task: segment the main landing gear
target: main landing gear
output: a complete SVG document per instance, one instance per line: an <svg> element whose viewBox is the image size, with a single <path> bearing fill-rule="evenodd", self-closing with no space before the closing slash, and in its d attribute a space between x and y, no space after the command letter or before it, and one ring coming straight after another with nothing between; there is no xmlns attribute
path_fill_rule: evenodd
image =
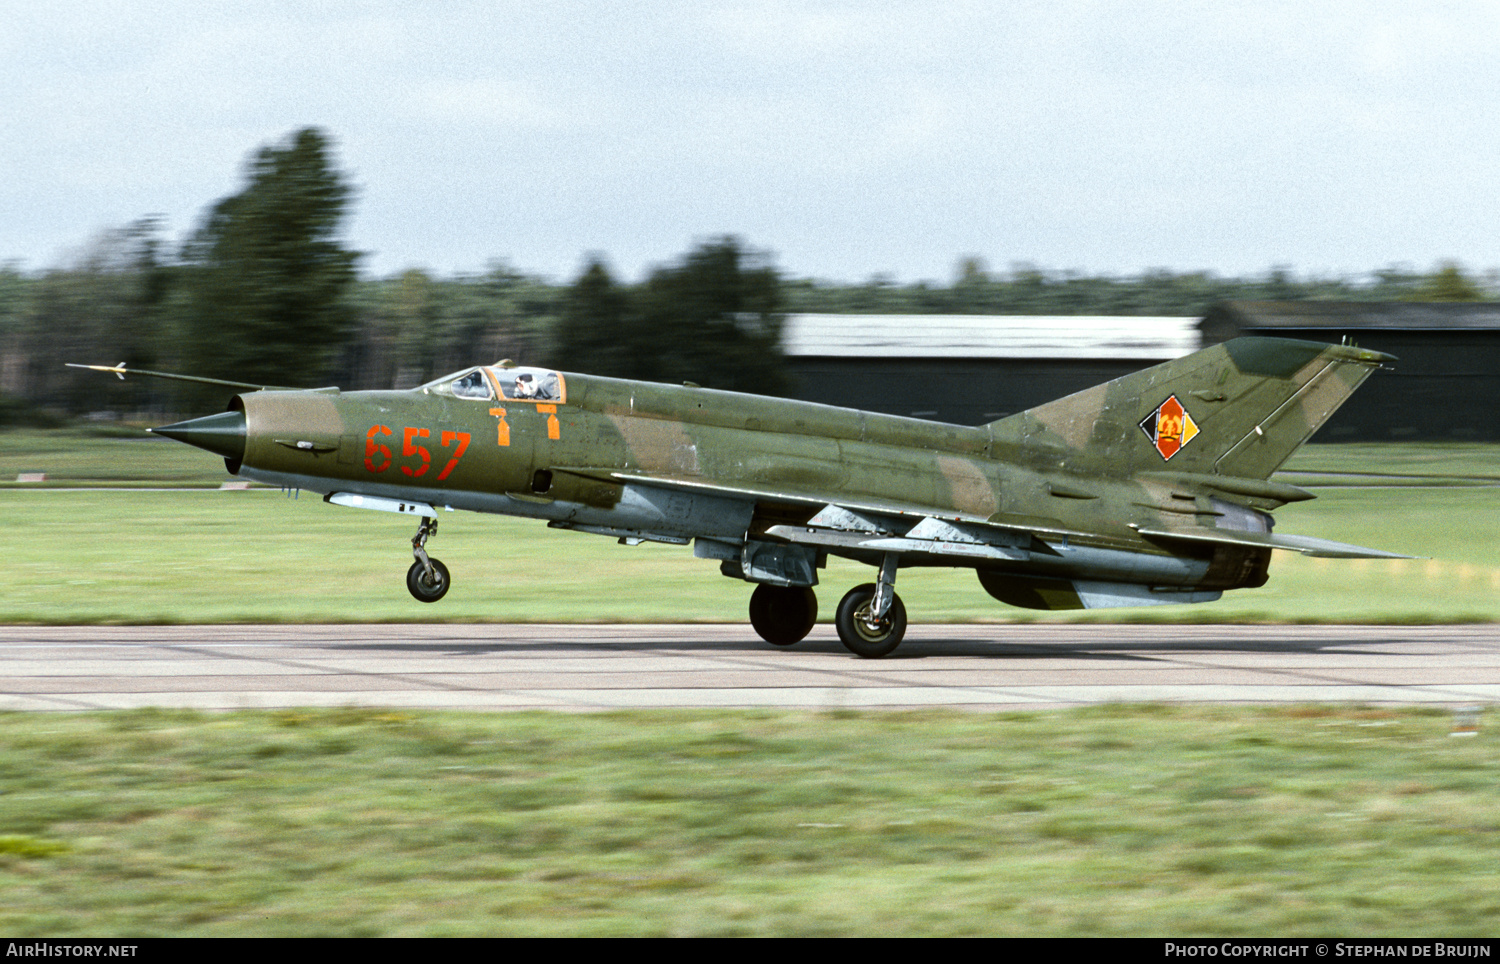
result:
<svg viewBox="0 0 1500 964"><path fill-rule="evenodd" d="M776 646L789 646L803 639L813 627L818 611L816 595L810 587L783 587L761 584L753 591L749 605L749 616L753 627L764 640Z"/></svg>
<svg viewBox="0 0 1500 964"><path fill-rule="evenodd" d="M841 641L848 650L864 658L880 658L892 652L902 641L908 623L904 604L896 594L890 593L886 613L878 615L877 599L880 588L875 584L864 584L851 590L842 598L835 617L835 624Z"/></svg>
<svg viewBox="0 0 1500 964"><path fill-rule="evenodd" d="M843 597L836 612L835 625L840 639L846 648L862 658L880 658L892 652L902 641L908 623L904 604L893 588L898 560L896 553L883 556L878 582L856 586ZM808 587L779 587L762 584L752 594L749 606L750 621L759 635L773 645L786 646L802 640L813 627L818 609L815 593Z"/></svg>
<svg viewBox="0 0 1500 964"><path fill-rule="evenodd" d="M439 560L429 558L425 550L425 545L429 537L435 534L437 529L437 519L425 516L411 542L415 561L407 572L407 587L414 598L425 603L437 602L446 594L450 585L450 577L446 566Z"/></svg>

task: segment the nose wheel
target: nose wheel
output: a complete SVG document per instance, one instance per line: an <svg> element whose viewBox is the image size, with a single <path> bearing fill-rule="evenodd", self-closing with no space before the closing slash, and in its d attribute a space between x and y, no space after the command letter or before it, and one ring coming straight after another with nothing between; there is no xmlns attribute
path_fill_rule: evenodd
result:
<svg viewBox="0 0 1500 964"><path fill-rule="evenodd" d="M419 601L426 603L436 602L446 594L450 585L450 576L447 568L440 560L430 559L429 564L431 570L430 574L425 570L422 561L414 562L408 571L406 579L408 588L413 597Z"/></svg>
<svg viewBox="0 0 1500 964"><path fill-rule="evenodd" d="M407 572L407 586L413 598L425 603L432 603L442 599L450 587L450 577L447 567L440 561L429 557L425 550L426 541L437 531L437 519L425 516L411 542L415 561Z"/></svg>

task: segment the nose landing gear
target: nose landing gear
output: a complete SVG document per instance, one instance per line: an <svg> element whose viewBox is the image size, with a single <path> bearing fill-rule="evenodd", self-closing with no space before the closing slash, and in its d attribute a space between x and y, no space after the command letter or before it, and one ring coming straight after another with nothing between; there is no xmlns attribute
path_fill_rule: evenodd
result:
<svg viewBox="0 0 1500 964"><path fill-rule="evenodd" d="M414 598L425 603L437 602L446 594L450 585L450 577L446 566L439 560L430 558L424 549L429 536L435 535L438 525L436 518L424 517L411 543L415 561L407 572L407 587Z"/></svg>

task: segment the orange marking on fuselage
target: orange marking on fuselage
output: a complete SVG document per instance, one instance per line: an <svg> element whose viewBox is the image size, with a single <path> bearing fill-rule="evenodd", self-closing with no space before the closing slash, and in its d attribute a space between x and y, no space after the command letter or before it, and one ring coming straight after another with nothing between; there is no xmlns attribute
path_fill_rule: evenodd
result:
<svg viewBox="0 0 1500 964"><path fill-rule="evenodd" d="M509 426L506 420L506 409L502 407L496 407L489 410L490 414L498 417L497 440L498 447L506 447L510 445L510 433Z"/></svg>
<svg viewBox="0 0 1500 964"><path fill-rule="evenodd" d="M547 427L548 438L552 440L558 440L560 437L560 424L556 414L558 407L554 404L537 404L537 412L548 414Z"/></svg>

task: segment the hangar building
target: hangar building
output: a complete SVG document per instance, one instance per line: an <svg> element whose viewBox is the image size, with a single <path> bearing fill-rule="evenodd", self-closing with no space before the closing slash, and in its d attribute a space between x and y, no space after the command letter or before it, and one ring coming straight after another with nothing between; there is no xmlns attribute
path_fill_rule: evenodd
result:
<svg viewBox="0 0 1500 964"><path fill-rule="evenodd" d="M1242 335L1268 335L1324 342L1341 342L1345 337L1362 347L1395 355L1392 370L1378 372L1342 407L1316 437L1318 441L1500 441L1500 303L1373 303L1308 301L1266 302L1240 301L1215 305L1200 324L1205 347Z"/></svg>
<svg viewBox="0 0 1500 964"><path fill-rule="evenodd" d="M783 341L796 398L831 404L961 424L981 424L1240 335L1265 335L1325 342L1351 341L1398 357L1392 369L1373 376L1318 434L1318 441L1446 440L1500 442L1500 303L1239 302L1216 304L1203 318L1111 316L861 315L788 314Z"/></svg>
<svg viewBox="0 0 1500 964"><path fill-rule="evenodd" d="M967 425L991 421L1196 350L1200 340L1197 317L1158 317L792 314L787 316L782 343L797 399Z"/></svg>

